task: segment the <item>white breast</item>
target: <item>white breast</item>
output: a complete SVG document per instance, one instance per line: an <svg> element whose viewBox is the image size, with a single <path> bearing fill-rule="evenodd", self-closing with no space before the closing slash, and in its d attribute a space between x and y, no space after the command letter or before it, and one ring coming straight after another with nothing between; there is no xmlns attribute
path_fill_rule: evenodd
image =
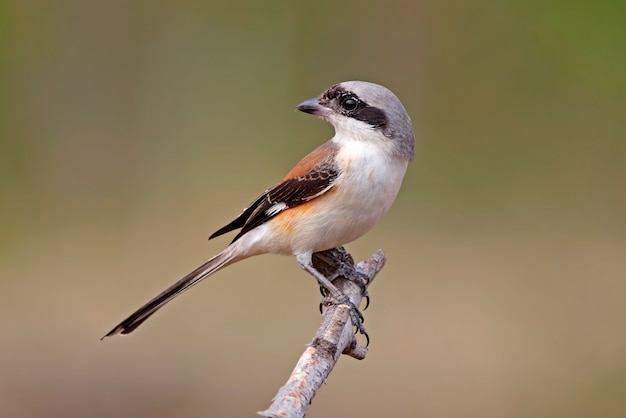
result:
<svg viewBox="0 0 626 418"><path fill-rule="evenodd" d="M389 149L391 144L387 142L355 140L335 137L340 146L336 157L341 173L331 190L315 200L316 208L315 213L303 220L293 232L294 238L289 242L290 252L296 254L311 251L320 251L346 244L362 236L374 227L387 212L396 198L408 165L408 160L399 158L391 153Z"/></svg>
<svg viewBox="0 0 626 418"><path fill-rule="evenodd" d="M295 255L320 251L346 244L362 236L375 226L390 208L398 193L409 161L391 153L392 144L388 138L376 138L370 141L336 136L333 140L338 143L339 149L336 158L341 173L330 190L309 203L314 210L293 224L288 233L277 224L271 221L252 230L236 243L246 247L245 251L250 255L268 252Z"/></svg>
<svg viewBox="0 0 626 418"><path fill-rule="evenodd" d="M384 216L393 203L398 193L408 165L408 160L399 158L390 152L392 145L387 138L378 139L374 141L352 140L343 140L337 158L338 163L342 169L342 174L335 185L343 197L339 199L345 207L346 216L352 219L353 228L354 232L347 235L353 235L351 240L355 239L367 232Z"/></svg>

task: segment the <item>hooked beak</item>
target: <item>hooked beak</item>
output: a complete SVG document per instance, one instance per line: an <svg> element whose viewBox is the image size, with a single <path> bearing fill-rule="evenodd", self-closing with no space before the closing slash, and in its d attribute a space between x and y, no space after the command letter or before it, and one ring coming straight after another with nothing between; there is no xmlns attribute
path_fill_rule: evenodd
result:
<svg viewBox="0 0 626 418"><path fill-rule="evenodd" d="M312 98L307 100L306 100L299 104L296 109L303 112L323 117L329 116L331 113L330 109L320 104L318 98Z"/></svg>

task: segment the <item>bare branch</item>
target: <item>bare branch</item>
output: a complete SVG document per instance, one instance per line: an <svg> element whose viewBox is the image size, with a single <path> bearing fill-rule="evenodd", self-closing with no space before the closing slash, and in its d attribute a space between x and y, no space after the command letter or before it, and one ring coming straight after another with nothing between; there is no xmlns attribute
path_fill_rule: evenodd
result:
<svg viewBox="0 0 626 418"><path fill-rule="evenodd" d="M316 392L326 380L342 353L357 359L364 359L367 353L367 348L359 345L353 332L353 325L349 319L351 307L345 304L338 305L329 302L324 297L322 322L312 342L303 352L286 384L280 388L267 411L258 412L261 416L275 418L292 418L303 417ZM313 261L314 267L327 277L334 277L337 273L341 274L332 283L349 298L355 306L359 306L363 297L363 292L372 282L385 263L385 257L382 250L377 251L370 259L359 263L355 266L352 257L340 246L339 248L314 254ZM360 277L365 283L363 288L356 277ZM353 276L351 279L344 276Z"/></svg>

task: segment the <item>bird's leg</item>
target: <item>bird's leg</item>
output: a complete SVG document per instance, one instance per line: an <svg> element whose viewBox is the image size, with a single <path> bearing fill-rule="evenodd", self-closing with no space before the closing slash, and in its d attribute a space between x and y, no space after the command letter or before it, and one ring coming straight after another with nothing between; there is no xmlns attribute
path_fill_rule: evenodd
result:
<svg viewBox="0 0 626 418"><path fill-rule="evenodd" d="M329 282L333 282L337 277L344 277L356 283L361 287L362 295L366 300L366 304L363 310L368 309L370 302L370 298L367 286L369 282L369 277L356 269L350 257L349 263L343 260L341 260L334 252L331 251L325 252L316 253L316 256L322 260L327 264L333 266L334 270L332 274L329 278ZM327 297L326 289L320 285L320 289L322 296Z"/></svg>
<svg viewBox="0 0 626 418"><path fill-rule="evenodd" d="M363 325L364 317L355 304L334 285L333 285L331 281L313 267L310 254L297 255L297 260L301 268L303 269L313 276L318 282L321 288L325 289L335 303L348 305L350 308L350 314L351 320L357 331L365 336L369 343L369 337Z"/></svg>
<svg viewBox="0 0 626 418"><path fill-rule="evenodd" d="M358 271L352 266L347 265L344 261L338 261L338 265L336 270L331 279L331 282L335 280L338 277L342 276L347 278L352 281L357 283L361 287L361 291L363 296L366 300L366 304L363 310L368 309L370 302L370 298L367 286L369 279L366 275Z"/></svg>

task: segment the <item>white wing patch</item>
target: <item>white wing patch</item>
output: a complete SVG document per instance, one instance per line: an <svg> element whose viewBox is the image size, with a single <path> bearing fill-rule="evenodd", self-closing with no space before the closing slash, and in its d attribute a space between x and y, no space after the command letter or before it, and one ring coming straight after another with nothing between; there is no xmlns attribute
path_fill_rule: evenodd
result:
<svg viewBox="0 0 626 418"><path fill-rule="evenodd" d="M275 204L265 211L266 215L271 217L284 210L287 208L287 204L283 203L278 203L276 204Z"/></svg>

